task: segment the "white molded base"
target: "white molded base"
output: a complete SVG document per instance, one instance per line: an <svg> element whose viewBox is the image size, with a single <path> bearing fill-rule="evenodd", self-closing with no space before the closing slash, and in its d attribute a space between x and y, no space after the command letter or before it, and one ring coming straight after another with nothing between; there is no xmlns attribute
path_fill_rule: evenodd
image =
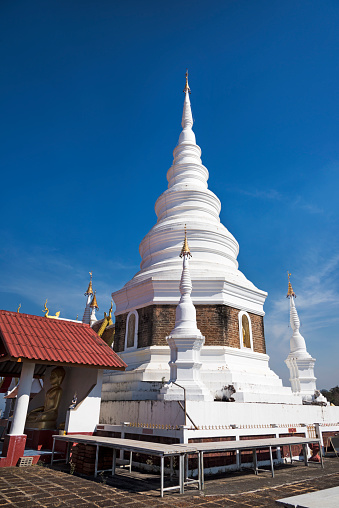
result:
<svg viewBox="0 0 339 508"><path fill-rule="evenodd" d="M302 404L301 395L292 393L291 388L283 386L280 378L269 368L267 355L248 350L219 346L203 346L200 357L202 365L200 373L201 379L214 398L221 400L233 400L237 402L262 402L267 403ZM128 364L126 372L108 371L104 374L102 401L127 400L156 400L164 382L168 382L170 378L170 371L168 363L170 359L170 351L168 346L152 346L118 354Z"/></svg>

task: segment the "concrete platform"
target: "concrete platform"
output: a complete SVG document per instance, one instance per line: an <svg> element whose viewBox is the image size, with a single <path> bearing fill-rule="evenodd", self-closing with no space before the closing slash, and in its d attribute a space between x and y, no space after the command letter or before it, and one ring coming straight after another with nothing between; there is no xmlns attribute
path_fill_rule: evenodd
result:
<svg viewBox="0 0 339 508"><path fill-rule="evenodd" d="M337 508L339 505L339 487L334 487L329 489L321 490L314 492L300 495L278 500L277 501L278 504L288 508L319 508L320 506L323 508Z"/></svg>

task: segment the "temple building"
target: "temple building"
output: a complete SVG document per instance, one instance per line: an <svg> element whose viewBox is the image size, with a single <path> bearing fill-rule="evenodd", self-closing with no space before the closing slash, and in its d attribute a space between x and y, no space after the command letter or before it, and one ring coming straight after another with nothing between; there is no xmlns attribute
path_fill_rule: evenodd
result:
<svg viewBox="0 0 339 508"><path fill-rule="evenodd" d="M190 100L190 89L186 75L185 97L179 141L173 153L174 157L173 163L167 173L168 189L160 195L155 204L157 222L141 242L139 250L142 258L139 272L119 290L111 294L116 305L114 349L128 365L127 372L108 375L104 381L104 400L157 400L156 384L169 379L170 373L169 362L170 354L166 339L174 327L176 308L180 295L178 290L182 267L179 255L186 226L188 240L193 256L190 262L190 271L193 288L191 297L196 309L197 326L205 340L201 353L201 378L209 390L213 399L243 402L301 403L300 395L283 386L278 376L269 368L264 333L264 312L263 307L267 293L259 289L239 270L237 259L239 246L235 238L220 221L221 202L208 187L208 170L201 162L201 152L192 129L193 121Z"/></svg>

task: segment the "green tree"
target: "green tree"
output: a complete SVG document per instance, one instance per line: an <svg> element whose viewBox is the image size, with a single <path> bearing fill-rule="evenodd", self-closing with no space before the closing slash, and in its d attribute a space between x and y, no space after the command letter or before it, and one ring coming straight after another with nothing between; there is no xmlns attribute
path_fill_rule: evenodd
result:
<svg viewBox="0 0 339 508"><path fill-rule="evenodd" d="M330 390L321 390L321 393L326 397L329 402L335 405L339 406L339 386L335 386L337 387L330 388Z"/></svg>

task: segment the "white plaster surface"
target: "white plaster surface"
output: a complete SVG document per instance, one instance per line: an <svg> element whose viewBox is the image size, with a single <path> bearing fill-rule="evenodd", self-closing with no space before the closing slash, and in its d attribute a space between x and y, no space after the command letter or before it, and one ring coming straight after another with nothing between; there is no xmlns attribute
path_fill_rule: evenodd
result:
<svg viewBox="0 0 339 508"><path fill-rule="evenodd" d="M173 153L174 157L173 164L167 173L168 188L158 199L155 206L158 221L141 242L139 250L142 258L141 269L123 288L112 295L116 305L116 315L154 303L178 303L179 299L177 289L181 274L181 264L178 255L180 251L183 237L184 225L187 224L188 240L194 257L191 263L191 272L194 288L192 295L193 303L222 303L245 310L263 314L263 306L267 293L256 288L238 269L237 257L239 250L237 241L221 222L219 217L221 205L216 195L207 188L208 171L201 162L201 150L197 145L192 127L193 123L189 95L186 91L182 121L182 131L179 138L179 142Z"/></svg>
<svg viewBox="0 0 339 508"><path fill-rule="evenodd" d="M206 402L187 401L187 412L197 426L201 427L224 426L234 425L239 426L261 425L266 426L271 424L279 426L283 425L294 426L298 424L310 425L315 423L326 424L330 422L339 424L339 406L324 406L258 403ZM149 401L102 401L100 419L100 424L121 424L122 422L173 425L184 425L184 414L176 401ZM216 430L212 433L216 436L226 434L221 430ZM263 434L271 432L266 428L258 431ZM253 430L248 430L244 433L250 434Z"/></svg>
<svg viewBox="0 0 339 508"><path fill-rule="evenodd" d="M290 322L293 332L290 342L290 352L285 362L290 372L290 379L292 390L295 393L300 395L304 401L313 402L316 398L315 394L316 390L316 378L314 372L315 359L308 353L305 340L300 331L300 322L295 303L295 297L290 294ZM321 394L318 398L319 403L327 403L327 400Z"/></svg>
<svg viewBox="0 0 339 508"><path fill-rule="evenodd" d="M34 363L23 362L18 390L17 398L15 403L15 407L13 416L13 420L10 432L10 435L23 435L24 431L25 422L26 420L30 394L32 383L35 365Z"/></svg>
<svg viewBox="0 0 339 508"><path fill-rule="evenodd" d="M67 411L65 429L67 433L88 432L94 432L99 420L101 399L102 379L103 371L94 369L93 370L92 376L96 383L86 396L78 401L78 402L74 409L70 409ZM88 377L88 371L86 377L81 376L80 382L82 387L87 386L88 390L91 381ZM94 374L96 371L96 379L94 379ZM83 372L86 369L82 369Z"/></svg>
<svg viewBox="0 0 339 508"><path fill-rule="evenodd" d="M191 298L192 286L189 269L189 262L188 258L190 255L188 252L183 254L183 267L180 285L181 298L176 309L176 317L175 326L170 335L166 339L169 345L171 357L169 364L170 368L170 381L159 391L158 400L182 400L183 394L183 389L185 392L185 400L213 400L213 396L203 383L201 379L200 372L202 364L200 360L200 353L205 340L197 326L196 317L196 311Z"/></svg>

